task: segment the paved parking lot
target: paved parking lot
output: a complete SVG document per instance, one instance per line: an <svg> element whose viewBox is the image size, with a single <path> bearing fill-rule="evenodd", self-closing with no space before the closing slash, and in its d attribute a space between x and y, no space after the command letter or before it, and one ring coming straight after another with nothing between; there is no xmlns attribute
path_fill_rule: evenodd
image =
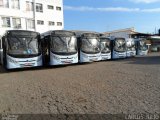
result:
<svg viewBox="0 0 160 120"><path fill-rule="evenodd" d="M154 113L160 113L160 53L149 54L149 55L145 57L139 57L120 60L109 61L101 62L97 62L89 64L75 65L70 65L72 66L50 68L19 71L14 71L8 72L0 67L0 113L27 114L32 113L36 114L43 113L78 113L88 113L86 114L95 113L93 114L100 113Z"/></svg>

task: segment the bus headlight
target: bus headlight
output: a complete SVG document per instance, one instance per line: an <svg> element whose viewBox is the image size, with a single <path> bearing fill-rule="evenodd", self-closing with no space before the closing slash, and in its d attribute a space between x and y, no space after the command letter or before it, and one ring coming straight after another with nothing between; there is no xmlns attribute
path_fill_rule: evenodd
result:
<svg viewBox="0 0 160 120"><path fill-rule="evenodd" d="M73 57L73 59L77 59L78 57L78 55L77 55Z"/></svg>
<svg viewBox="0 0 160 120"><path fill-rule="evenodd" d="M60 60L60 58L54 55L53 58L57 60Z"/></svg>
<svg viewBox="0 0 160 120"><path fill-rule="evenodd" d="M119 53L115 52L115 55L119 55Z"/></svg>
<svg viewBox="0 0 160 120"><path fill-rule="evenodd" d="M18 63L16 60L9 58L8 57L9 62L16 64Z"/></svg>
<svg viewBox="0 0 160 120"><path fill-rule="evenodd" d="M37 58L37 62L38 62L42 60L42 56Z"/></svg>
<svg viewBox="0 0 160 120"><path fill-rule="evenodd" d="M84 54L81 55L85 58L88 58L88 55Z"/></svg>

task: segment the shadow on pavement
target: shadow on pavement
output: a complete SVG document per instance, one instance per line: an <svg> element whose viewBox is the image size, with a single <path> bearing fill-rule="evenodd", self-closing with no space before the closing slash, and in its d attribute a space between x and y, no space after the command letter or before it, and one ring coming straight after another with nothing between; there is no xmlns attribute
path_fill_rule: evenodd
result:
<svg viewBox="0 0 160 120"><path fill-rule="evenodd" d="M7 70L1 66L0 67L0 74L7 73L19 72L30 71L44 70L47 69L56 69L64 67L67 67L65 66L51 66L41 67L27 68L23 68L15 69Z"/></svg>
<svg viewBox="0 0 160 120"><path fill-rule="evenodd" d="M102 61L90 63L82 63L74 64L66 65L50 66L39 67L31 68L27 68L8 70L4 69L0 64L0 74L7 73L17 72L30 71L43 70L52 69L56 69L63 68L69 66L76 66L74 67L81 65L94 64L98 64L100 62L125 62L121 64L132 64L147 65L160 65L160 54L157 55L155 56L156 55L151 56L153 55L149 56L137 56L132 58L118 59L114 60Z"/></svg>
<svg viewBox="0 0 160 120"><path fill-rule="evenodd" d="M7 73L7 72L0 64L0 74L3 73Z"/></svg>
<svg viewBox="0 0 160 120"><path fill-rule="evenodd" d="M76 63L78 64L73 64L63 65L49 66L34 67L32 68L21 68L15 69L7 70L4 68L2 68L4 67L0 65L0 74L7 73L19 72L30 71L46 70L49 69L57 69L66 67L71 66L76 66L90 64L92 63ZM97 62L94 62L91 64L95 63Z"/></svg>
<svg viewBox="0 0 160 120"><path fill-rule="evenodd" d="M160 65L160 56L144 56L142 57L128 58L123 61L127 61L128 63L126 64L133 64L146 65Z"/></svg>

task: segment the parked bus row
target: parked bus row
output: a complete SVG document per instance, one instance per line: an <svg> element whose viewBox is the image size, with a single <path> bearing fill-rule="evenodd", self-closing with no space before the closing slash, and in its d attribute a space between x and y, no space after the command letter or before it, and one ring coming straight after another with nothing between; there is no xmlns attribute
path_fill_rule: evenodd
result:
<svg viewBox="0 0 160 120"><path fill-rule="evenodd" d="M59 65L72 64L90 62L99 61L103 60L116 59L130 57L137 55L146 55L148 51L145 39L120 38L108 37L102 34L94 32L73 31L69 31L61 30L50 31L40 34L36 32L23 30L9 30L4 34L0 40L0 61L4 68L9 69L32 67L51 65Z"/></svg>

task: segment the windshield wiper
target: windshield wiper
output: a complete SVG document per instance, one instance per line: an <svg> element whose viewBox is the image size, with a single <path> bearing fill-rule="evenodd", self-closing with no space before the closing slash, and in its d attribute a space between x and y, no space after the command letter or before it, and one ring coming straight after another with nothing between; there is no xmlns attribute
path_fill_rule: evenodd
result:
<svg viewBox="0 0 160 120"><path fill-rule="evenodd" d="M19 41L20 45L23 45L21 46L26 47L26 45L21 41L23 40L21 40L16 36L14 35L15 38Z"/></svg>
<svg viewBox="0 0 160 120"><path fill-rule="evenodd" d="M63 42L61 43L66 44L64 40L60 37L57 37Z"/></svg>

